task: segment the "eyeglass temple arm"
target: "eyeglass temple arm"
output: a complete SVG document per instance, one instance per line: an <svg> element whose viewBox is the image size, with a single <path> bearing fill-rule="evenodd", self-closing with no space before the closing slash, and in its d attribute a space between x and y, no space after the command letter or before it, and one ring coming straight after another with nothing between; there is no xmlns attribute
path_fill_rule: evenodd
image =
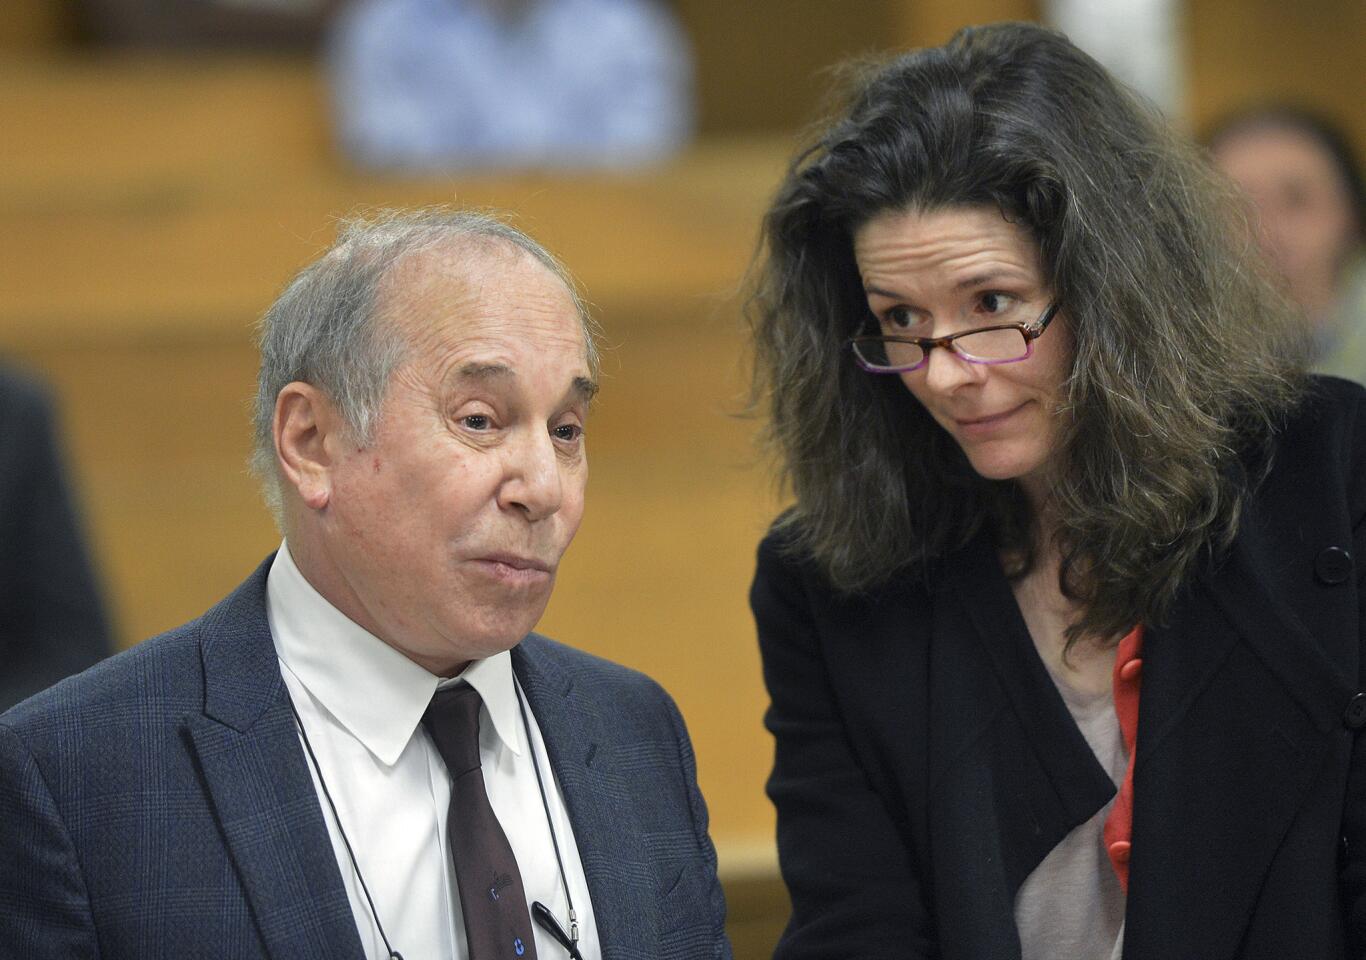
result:
<svg viewBox="0 0 1366 960"><path fill-rule="evenodd" d="M1031 339L1036 338L1044 332L1049 324L1056 315L1060 306L1060 302L1054 301L1036 321L1026 327L1030 334Z"/></svg>

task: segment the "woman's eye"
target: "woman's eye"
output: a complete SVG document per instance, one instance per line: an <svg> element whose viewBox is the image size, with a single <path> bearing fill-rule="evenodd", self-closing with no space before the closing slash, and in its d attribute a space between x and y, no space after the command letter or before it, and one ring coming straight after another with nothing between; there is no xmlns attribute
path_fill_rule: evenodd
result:
<svg viewBox="0 0 1366 960"><path fill-rule="evenodd" d="M890 309L884 313L882 322L885 327L900 329L905 329L911 326L915 319L909 310L905 307L897 306Z"/></svg>
<svg viewBox="0 0 1366 960"><path fill-rule="evenodd" d="M981 295L979 302L983 310L988 313L995 314L1005 311L1012 305L1014 298L1007 294L992 292Z"/></svg>
<svg viewBox="0 0 1366 960"><path fill-rule="evenodd" d="M467 415L461 418L461 422L469 429L476 431L484 431L490 428L491 423L490 416L476 414L474 415Z"/></svg>
<svg viewBox="0 0 1366 960"><path fill-rule="evenodd" d="M553 428L551 432L555 438L565 442L571 442L575 441L581 437L583 433L583 428L576 424L565 424Z"/></svg>

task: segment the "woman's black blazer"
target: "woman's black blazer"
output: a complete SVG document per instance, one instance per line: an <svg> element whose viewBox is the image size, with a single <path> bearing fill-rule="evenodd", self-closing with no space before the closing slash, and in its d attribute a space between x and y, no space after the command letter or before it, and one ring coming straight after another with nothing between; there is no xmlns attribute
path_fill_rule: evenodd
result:
<svg viewBox="0 0 1366 960"><path fill-rule="evenodd" d="M789 557L777 535L761 544L752 596L771 704L765 720L777 746L768 791L777 808L779 854L794 910L776 957L983 960L1021 956L1012 905L1022 881L1067 833L1097 812L1116 791L1073 722L1031 641L986 537L934 566L859 596L838 595L811 565ZM1165 624L1147 625L1135 772L1135 800L1124 953L1125 960L1270 960L1360 957L1366 940L1366 749L1362 641L1362 572L1366 559L1366 392L1344 381L1319 380L1277 438L1272 468L1247 502L1236 543L1220 561L1196 577Z"/></svg>

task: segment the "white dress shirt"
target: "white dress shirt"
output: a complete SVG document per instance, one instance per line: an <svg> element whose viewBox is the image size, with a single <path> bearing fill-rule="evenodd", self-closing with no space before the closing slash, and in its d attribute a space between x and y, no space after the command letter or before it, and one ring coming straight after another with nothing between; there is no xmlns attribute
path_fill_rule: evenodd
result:
<svg viewBox="0 0 1366 960"><path fill-rule="evenodd" d="M461 906L446 832L450 787L447 770L420 720L437 687L467 682L481 693L479 751L489 800L514 852L529 901L542 901L568 932L568 909L546 816L553 820L580 929L579 948L586 960L601 960L594 915L573 830L535 718L527 711L529 729L523 728L509 653L471 663L457 679L441 680L344 616L306 581L283 543L267 576L267 613L283 676L337 811L335 817L311 764L310 769L366 957L381 960L388 956L359 879L362 875L391 946L409 960L462 960L468 956ZM568 957L564 948L533 923L538 959L553 960ZM525 733L529 733L546 788L546 807L542 802ZM339 819L356 858L354 867L338 826Z"/></svg>

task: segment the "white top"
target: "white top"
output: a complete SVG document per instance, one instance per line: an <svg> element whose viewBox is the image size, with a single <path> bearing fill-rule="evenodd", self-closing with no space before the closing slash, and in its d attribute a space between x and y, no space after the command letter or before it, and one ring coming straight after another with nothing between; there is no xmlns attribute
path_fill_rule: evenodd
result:
<svg viewBox="0 0 1366 960"><path fill-rule="evenodd" d="M295 704L391 946L409 960L462 960L468 956L459 896L446 833L450 785L444 764L420 720L437 687L467 682L481 693L480 754L488 796L516 857L529 901L542 901L568 932L568 910L531 758L521 724L509 653L471 663L458 678L442 681L343 615L306 581L283 543L267 576L267 614L285 683ZM535 719L528 708L527 716L580 928L580 949L586 960L601 960L594 915L573 831ZM388 955L333 815L311 764L310 769L366 957L383 960ZM566 957L565 949L533 923L537 955L544 960Z"/></svg>
<svg viewBox="0 0 1366 960"><path fill-rule="evenodd" d="M1126 898L1107 853L1103 835L1104 822L1113 805L1113 799L1090 819L1072 830L1027 877L1017 894L1014 913L1021 940L1023 960L1118 960L1122 950ZM1128 758L1115 708L1112 690L1088 697L1050 671L1063 699L1092 751L1115 783L1122 783L1127 771Z"/></svg>

